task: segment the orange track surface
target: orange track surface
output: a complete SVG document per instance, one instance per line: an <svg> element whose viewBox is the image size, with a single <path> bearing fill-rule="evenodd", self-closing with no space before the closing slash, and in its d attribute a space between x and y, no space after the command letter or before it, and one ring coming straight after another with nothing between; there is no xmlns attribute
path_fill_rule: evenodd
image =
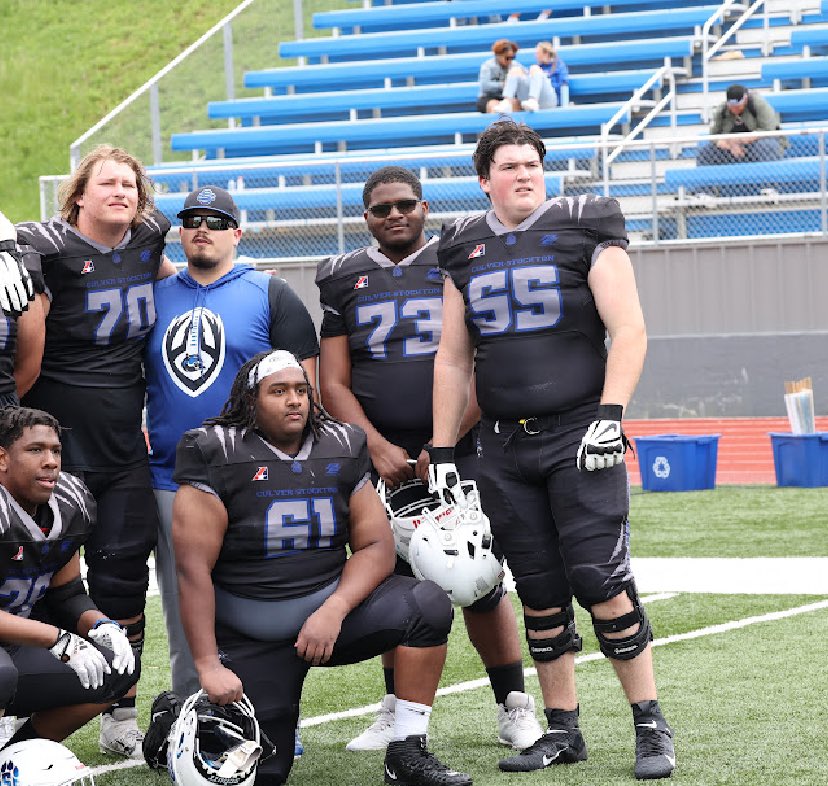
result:
<svg viewBox="0 0 828 786"><path fill-rule="evenodd" d="M631 438L665 434L700 435L719 434L716 484L775 484L773 457L769 432L787 433L791 430L786 417L767 417L762 418L721 418L638 420L624 420L625 433ZM640 485L641 481L637 459L628 452L626 457L631 483ZM828 432L828 417L817 417L816 422L817 431Z"/></svg>

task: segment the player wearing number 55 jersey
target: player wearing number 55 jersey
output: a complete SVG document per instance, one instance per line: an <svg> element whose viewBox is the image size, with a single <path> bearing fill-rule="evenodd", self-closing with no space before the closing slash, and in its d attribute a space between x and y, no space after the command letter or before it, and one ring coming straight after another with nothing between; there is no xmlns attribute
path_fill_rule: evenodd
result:
<svg viewBox="0 0 828 786"><path fill-rule="evenodd" d="M320 389L324 405L337 419L358 425L366 432L374 471L391 487L414 477L408 459L417 460L432 435L432 397L434 356L442 328L442 277L437 265L436 238L427 242L423 228L429 210L418 178L406 169L393 166L379 169L370 176L363 189L366 225L378 244L321 263L316 274L324 316L320 344ZM504 743L523 749L540 735L531 697L525 693L521 654L513 608L501 585L462 611L469 634L486 667L497 705L498 737ZM376 720L346 747L350 750L384 749L392 731L394 700L394 673L390 656L383 657L386 693ZM466 474L473 479L477 455L473 428L480 414L472 402L464 414L456 451ZM411 576L410 566L399 558L396 573Z"/></svg>
<svg viewBox="0 0 828 786"><path fill-rule="evenodd" d="M434 442L429 478L433 489L444 493L457 473L451 455L451 440L462 414L472 368L476 371L477 395L482 412L479 489L495 535L512 570L523 606L529 651L535 661L550 728L533 746L499 764L505 771L527 771L586 759L586 745L579 729L574 659L582 644L574 624L573 595L590 614L601 651L611 660L632 708L636 734L636 778L669 777L675 765L672 735L659 708L652 664L650 624L637 593L629 559L628 496L621 417L640 375L646 349L646 333L627 247L624 219L616 200L588 195L546 200L543 172L544 143L531 128L510 121L494 123L482 134L473 157L479 180L493 207L485 214L445 225L437 255L446 274L443 331L435 363Z"/></svg>
<svg viewBox="0 0 828 786"><path fill-rule="evenodd" d="M151 188L139 161L122 150L103 145L89 154L61 189L61 215L43 223L18 224L18 243L27 261L38 256L45 285L46 337L40 377L23 402L54 415L63 426L64 468L83 479L98 505L98 525L85 549L90 595L102 610L125 625L139 657L143 636L143 615L148 577L147 559L155 541L158 523L141 423L145 389L142 358L146 338L155 321L153 286L156 279L175 270L162 256L169 221L152 208ZM102 720L101 747L110 752L130 756L140 746L133 699L128 698Z"/></svg>

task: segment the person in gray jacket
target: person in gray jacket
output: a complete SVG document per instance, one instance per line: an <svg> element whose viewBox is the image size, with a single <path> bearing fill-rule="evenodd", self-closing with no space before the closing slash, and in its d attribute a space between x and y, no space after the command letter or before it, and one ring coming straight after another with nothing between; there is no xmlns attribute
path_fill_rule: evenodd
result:
<svg viewBox="0 0 828 786"><path fill-rule="evenodd" d="M503 92L506 79L518 50L518 45L507 39L499 39L492 46L493 57L482 63L479 74L479 95L477 101L477 110L482 113L498 111L496 106L503 98Z"/></svg>
<svg viewBox="0 0 828 786"><path fill-rule="evenodd" d="M780 160L783 156L783 147L779 138L753 136L755 132L779 130L779 116L766 100L741 85L735 84L727 88L725 101L714 109L710 127L710 135L731 134L744 134L738 138L724 139L706 143L699 151L697 158L698 165L718 165L722 164Z"/></svg>

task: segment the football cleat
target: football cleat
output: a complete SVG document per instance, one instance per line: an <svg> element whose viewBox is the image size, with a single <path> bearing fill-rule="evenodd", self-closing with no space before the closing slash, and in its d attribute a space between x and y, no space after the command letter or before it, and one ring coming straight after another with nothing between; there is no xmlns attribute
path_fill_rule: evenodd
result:
<svg viewBox="0 0 828 786"><path fill-rule="evenodd" d="M426 748L426 735L410 735L405 740L389 742L386 752L384 766L385 783L394 786L472 786L472 779L470 775L452 770Z"/></svg>
<svg viewBox="0 0 828 786"><path fill-rule="evenodd" d="M180 712L182 703L178 695L171 691L165 691L158 695L153 702L150 712L150 722L142 743L142 749L145 760L150 768L163 770L167 770L169 736L172 728Z"/></svg>
<svg viewBox="0 0 828 786"><path fill-rule="evenodd" d="M585 742L580 730L576 727L575 729L550 729L535 742L517 755L500 761L498 766L502 771L511 772L528 772L542 769L555 764L568 764L586 760L587 754Z"/></svg>
<svg viewBox="0 0 828 786"><path fill-rule="evenodd" d="M130 759L143 759L142 749L143 735L137 725L137 710L133 708L116 708L110 713L101 713L99 741L99 748L102 753L119 756Z"/></svg>
<svg viewBox="0 0 828 786"><path fill-rule="evenodd" d="M672 731L662 717L645 719L637 718L635 723L636 739L636 756L634 774L637 779L654 779L670 777L675 768L676 762Z"/></svg>
<svg viewBox="0 0 828 786"><path fill-rule="evenodd" d="M370 726L346 745L346 751L384 750L392 740L395 717L395 707L396 697L392 694L387 694L383 699L374 721Z"/></svg>
<svg viewBox="0 0 828 786"><path fill-rule="evenodd" d="M536 718L534 699L531 695L513 690L508 695L504 704L498 704L498 738L500 743L510 746L518 750L523 750L527 748L542 736L543 732Z"/></svg>

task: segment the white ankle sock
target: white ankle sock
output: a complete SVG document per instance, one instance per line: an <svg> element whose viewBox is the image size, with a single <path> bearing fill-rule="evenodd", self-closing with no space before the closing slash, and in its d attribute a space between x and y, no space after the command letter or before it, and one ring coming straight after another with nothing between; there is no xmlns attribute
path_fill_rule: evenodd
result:
<svg viewBox="0 0 828 786"><path fill-rule="evenodd" d="M401 741L412 735L422 735L427 734L430 716L432 710L430 706L397 698L395 706L395 718L393 736L394 741Z"/></svg>

